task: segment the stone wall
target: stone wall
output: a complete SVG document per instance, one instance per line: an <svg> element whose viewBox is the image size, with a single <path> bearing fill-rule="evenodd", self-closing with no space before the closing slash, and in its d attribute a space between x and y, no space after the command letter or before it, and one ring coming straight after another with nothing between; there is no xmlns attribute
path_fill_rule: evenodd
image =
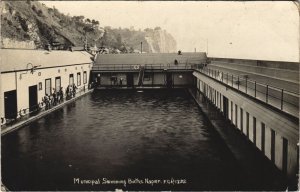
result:
<svg viewBox="0 0 300 192"><path fill-rule="evenodd" d="M1 41L1 48L5 48L18 49L36 49L35 43L32 41L20 41L12 40L8 38L2 38Z"/></svg>

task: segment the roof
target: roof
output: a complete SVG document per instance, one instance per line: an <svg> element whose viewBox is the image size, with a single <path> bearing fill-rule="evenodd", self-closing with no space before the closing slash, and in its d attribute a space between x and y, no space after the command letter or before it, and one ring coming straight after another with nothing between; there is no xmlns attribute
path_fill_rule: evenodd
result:
<svg viewBox="0 0 300 192"><path fill-rule="evenodd" d="M57 51L35 50L30 50L8 49L0 49L0 54L1 60L0 71L3 72L18 70L26 70L29 62L34 66L40 66L37 68L42 68L60 66L64 66L68 65L88 63L92 63L91 56L90 54L84 51L78 51L74 52L68 51Z"/></svg>
<svg viewBox="0 0 300 192"><path fill-rule="evenodd" d="M71 47L72 51L84 51L85 50L83 46L76 46L78 47L73 46Z"/></svg>
<svg viewBox="0 0 300 192"><path fill-rule="evenodd" d="M97 65L116 65L120 64L127 65L125 64L132 65L157 64L174 64L175 60L177 60L178 64L197 64L202 62L206 60L206 54L204 53L182 53L182 55L178 55L177 53L152 53L140 54L136 54L132 53L134 54L99 54L96 59L94 64Z"/></svg>

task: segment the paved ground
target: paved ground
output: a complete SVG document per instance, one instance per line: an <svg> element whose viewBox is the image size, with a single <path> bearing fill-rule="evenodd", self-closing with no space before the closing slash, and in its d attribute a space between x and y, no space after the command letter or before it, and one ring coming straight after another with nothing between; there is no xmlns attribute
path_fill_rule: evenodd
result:
<svg viewBox="0 0 300 192"><path fill-rule="evenodd" d="M233 80L232 79L230 75L227 81L227 76L223 77L223 83L224 83L245 93L270 105L279 109L281 109L281 98L276 98L269 96L267 100L266 96L266 92L262 92L256 91L256 94L254 89L249 88L249 83L246 90L245 82L240 84L236 83L236 80L231 81ZM282 111L283 111L293 116L298 118L299 114L299 106L290 102L284 102L283 105ZM213 78L219 80L217 81L221 81L222 77L220 76L216 78L215 77L214 75L210 74L209 74L205 71L199 71L198 69L199 72L204 73L209 76ZM300 97L297 95L290 95L294 97ZM278 91L279 96L280 95L280 91ZM286 99L283 101L287 101Z"/></svg>

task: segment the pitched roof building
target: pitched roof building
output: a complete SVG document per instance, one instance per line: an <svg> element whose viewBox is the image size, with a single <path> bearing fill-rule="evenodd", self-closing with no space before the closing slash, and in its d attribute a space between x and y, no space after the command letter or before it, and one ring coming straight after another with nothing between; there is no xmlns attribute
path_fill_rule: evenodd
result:
<svg viewBox="0 0 300 192"><path fill-rule="evenodd" d="M13 119L17 118L21 115L27 114L36 109L42 102L44 96L53 94L54 92L58 92L62 87L64 92L67 86L75 84L78 88L78 90L88 88L88 82L92 65L92 57L89 53L81 51L72 52L70 51L56 51L34 50L0 49L1 62L0 67L0 104L1 108L0 113L2 119Z"/></svg>

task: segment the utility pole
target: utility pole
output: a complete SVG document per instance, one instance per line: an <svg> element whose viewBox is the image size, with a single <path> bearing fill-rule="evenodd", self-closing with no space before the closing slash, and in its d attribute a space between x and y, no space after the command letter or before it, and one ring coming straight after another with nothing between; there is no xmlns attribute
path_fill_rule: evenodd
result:
<svg viewBox="0 0 300 192"><path fill-rule="evenodd" d="M206 44L207 42L207 57L208 55L208 38Z"/></svg>
<svg viewBox="0 0 300 192"><path fill-rule="evenodd" d="M87 52L87 35L85 34L84 47L84 48Z"/></svg>

